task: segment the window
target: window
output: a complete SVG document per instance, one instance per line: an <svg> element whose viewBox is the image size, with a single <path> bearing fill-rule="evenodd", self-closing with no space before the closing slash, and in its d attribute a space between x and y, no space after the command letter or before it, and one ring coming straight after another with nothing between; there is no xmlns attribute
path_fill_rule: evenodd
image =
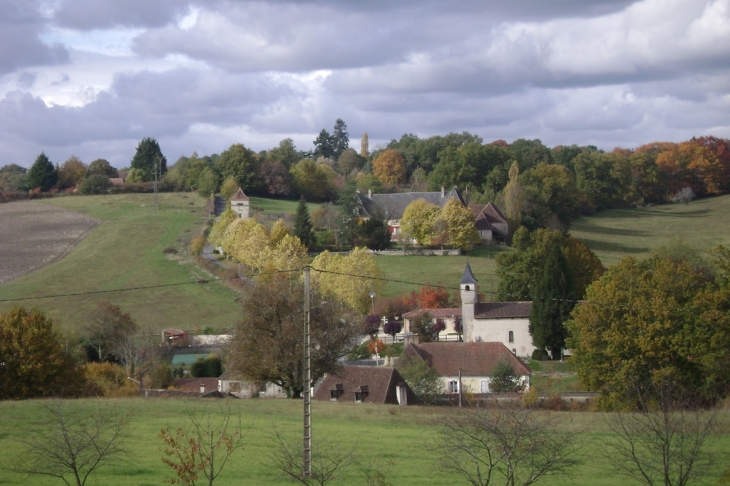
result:
<svg viewBox="0 0 730 486"><path fill-rule="evenodd" d="M336 401L338 398L338 391L336 390L331 390L330 393L331 394L330 398L332 401Z"/></svg>
<svg viewBox="0 0 730 486"><path fill-rule="evenodd" d="M458 387L458 381L456 380L452 380L448 382L447 387L449 393L457 393L459 392Z"/></svg>
<svg viewBox="0 0 730 486"><path fill-rule="evenodd" d="M480 393L489 393L489 380L481 380L480 383Z"/></svg>
<svg viewBox="0 0 730 486"><path fill-rule="evenodd" d="M361 403L362 401L362 393L360 392L356 392L355 395L355 400L357 403Z"/></svg>
<svg viewBox="0 0 730 486"><path fill-rule="evenodd" d="M465 288L466 291L470 291L470 286L468 285L466 285Z"/></svg>
<svg viewBox="0 0 730 486"><path fill-rule="evenodd" d="M514 341L514 333L513 331L509 331L508 339L510 343L513 343Z"/></svg>

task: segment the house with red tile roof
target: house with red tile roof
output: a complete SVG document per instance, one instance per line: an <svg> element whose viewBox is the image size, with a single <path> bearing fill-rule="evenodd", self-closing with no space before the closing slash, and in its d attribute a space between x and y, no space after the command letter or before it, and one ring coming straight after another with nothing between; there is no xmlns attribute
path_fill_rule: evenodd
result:
<svg viewBox="0 0 730 486"><path fill-rule="evenodd" d="M510 364L526 390L529 386L531 370L506 347L500 342L462 342L456 343L436 342L432 343L410 344L406 347L402 359L414 358L422 360L440 376L445 390L449 393L459 393L459 382L461 382L461 391L476 393L490 393L489 385L497 363L504 362Z"/></svg>
<svg viewBox="0 0 730 486"><path fill-rule="evenodd" d="M354 366L346 365L335 373L325 375L323 380L314 392L312 399L316 400L351 403L368 403L410 405L419 403L415 395L397 370L388 367Z"/></svg>

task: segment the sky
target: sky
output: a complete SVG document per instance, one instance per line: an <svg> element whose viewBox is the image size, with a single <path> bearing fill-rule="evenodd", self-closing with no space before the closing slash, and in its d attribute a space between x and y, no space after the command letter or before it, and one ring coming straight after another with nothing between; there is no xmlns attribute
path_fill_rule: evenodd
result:
<svg viewBox="0 0 730 486"><path fill-rule="evenodd" d="M679 141L708 134L730 139L730 0L397 0L272 0L264 2L229 0L0 0L0 166L15 163L28 168L43 150L55 164L75 155L87 163L103 157L119 168L127 167L141 138L156 137L170 164L182 155L220 153L236 142L258 151L277 146L281 139L292 138L299 150L309 150L322 127L331 132L337 118L347 122L351 146L359 150L361 135L368 132L371 150L409 132L420 137L467 131L492 140L539 139L549 146L572 144L630 148L656 141Z"/></svg>

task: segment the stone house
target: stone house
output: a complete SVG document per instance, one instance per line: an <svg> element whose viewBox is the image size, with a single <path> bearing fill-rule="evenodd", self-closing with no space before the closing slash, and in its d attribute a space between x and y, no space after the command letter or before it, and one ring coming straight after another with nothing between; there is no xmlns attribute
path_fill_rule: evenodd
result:
<svg viewBox="0 0 730 486"><path fill-rule="evenodd" d="M463 392L480 393L490 393L489 385L496 366L500 362L506 362L511 365L525 390L529 389L531 370L500 342L459 342L455 343L441 342L432 343L410 344L406 347L402 359L413 358L422 360L441 377L443 386L447 393L460 393L459 382Z"/></svg>
<svg viewBox="0 0 730 486"><path fill-rule="evenodd" d="M315 391L312 398L316 400L358 403L369 403L406 405L419 403L415 395L400 374L394 368L386 367L358 366L346 365L335 373L326 375Z"/></svg>

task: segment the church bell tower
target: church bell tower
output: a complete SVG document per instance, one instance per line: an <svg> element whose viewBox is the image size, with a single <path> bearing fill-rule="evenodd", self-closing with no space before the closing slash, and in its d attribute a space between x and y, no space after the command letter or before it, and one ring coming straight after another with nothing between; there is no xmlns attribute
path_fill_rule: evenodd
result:
<svg viewBox="0 0 730 486"><path fill-rule="evenodd" d="M474 338L473 334L474 324L475 308L479 301L478 292L477 281L473 274L469 264L467 262L460 284L460 292L462 307L462 323L465 342L473 342Z"/></svg>

